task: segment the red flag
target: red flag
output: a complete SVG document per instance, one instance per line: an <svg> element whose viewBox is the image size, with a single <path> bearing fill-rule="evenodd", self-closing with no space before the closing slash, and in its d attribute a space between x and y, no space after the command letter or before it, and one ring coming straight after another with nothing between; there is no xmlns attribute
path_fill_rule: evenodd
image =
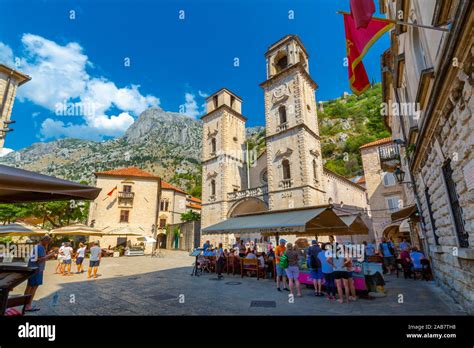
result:
<svg viewBox="0 0 474 348"><path fill-rule="evenodd" d="M350 4L351 14L356 24L356 29L363 28L367 28L367 27L375 10L374 0L350 0Z"/></svg>
<svg viewBox="0 0 474 348"><path fill-rule="evenodd" d="M368 76L362 63L362 59L365 55L370 47L374 44L377 39L394 26L394 23L390 21L376 18L371 19L366 29L362 28L357 30L355 22L351 15L344 13L344 20L346 39L346 47L349 66L348 67L350 86L351 90L358 96L370 87Z"/></svg>
<svg viewBox="0 0 474 348"><path fill-rule="evenodd" d="M112 196L113 192L117 189L117 186L116 186L108 193L107 194L108 196Z"/></svg>

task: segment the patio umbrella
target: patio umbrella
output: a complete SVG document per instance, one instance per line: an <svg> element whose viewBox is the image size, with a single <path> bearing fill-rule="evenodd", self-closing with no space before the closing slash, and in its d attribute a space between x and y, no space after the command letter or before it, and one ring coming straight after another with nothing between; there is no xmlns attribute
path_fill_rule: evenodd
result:
<svg viewBox="0 0 474 348"><path fill-rule="evenodd" d="M5 225L0 225L0 237L13 236L43 236L48 233L48 231L29 224L18 222Z"/></svg>
<svg viewBox="0 0 474 348"><path fill-rule="evenodd" d="M137 238L137 241L141 241L147 243L155 243L157 242L156 239L152 238L153 237L144 236L142 237Z"/></svg>
<svg viewBox="0 0 474 348"><path fill-rule="evenodd" d="M108 231L106 229L102 230L104 236L143 236L143 233L138 232L137 229L141 229L139 227L135 228L133 228L129 226L123 226L121 227L115 228Z"/></svg>
<svg viewBox="0 0 474 348"><path fill-rule="evenodd" d="M52 235L73 236L97 236L101 237L105 234L104 232L98 229L82 224L73 224L71 225L62 227L54 229L50 232Z"/></svg>
<svg viewBox="0 0 474 348"><path fill-rule="evenodd" d="M24 202L49 201L79 199L93 200L97 197L101 189L41 174L3 165L0 165L0 203L17 203Z"/></svg>

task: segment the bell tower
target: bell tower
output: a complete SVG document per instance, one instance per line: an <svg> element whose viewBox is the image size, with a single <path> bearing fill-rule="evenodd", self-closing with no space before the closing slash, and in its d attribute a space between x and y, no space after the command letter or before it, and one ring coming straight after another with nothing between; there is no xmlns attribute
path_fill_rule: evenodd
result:
<svg viewBox="0 0 474 348"><path fill-rule="evenodd" d="M309 75L308 53L297 35L287 35L269 47L265 54L267 70L267 80L260 85L264 90L266 129L267 161L269 201L269 210L276 210L325 204L325 196L322 161L315 94L317 85Z"/></svg>
<svg viewBox="0 0 474 348"><path fill-rule="evenodd" d="M228 193L247 189L246 185L245 145L245 125L246 119L241 113L242 99L227 89L223 88L206 99L206 114L201 118L203 122L202 167L202 200L203 198L201 229L227 219L228 208Z"/></svg>

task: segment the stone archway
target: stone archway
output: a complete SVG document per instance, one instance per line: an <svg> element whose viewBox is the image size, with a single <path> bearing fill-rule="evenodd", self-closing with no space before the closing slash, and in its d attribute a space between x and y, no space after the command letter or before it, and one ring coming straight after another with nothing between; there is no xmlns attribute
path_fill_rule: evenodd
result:
<svg viewBox="0 0 474 348"><path fill-rule="evenodd" d="M252 197L247 197L249 198L244 198L234 203L229 210L227 217L229 218L232 217L244 214L263 212L268 211L268 207L266 203L262 200L258 198Z"/></svg>

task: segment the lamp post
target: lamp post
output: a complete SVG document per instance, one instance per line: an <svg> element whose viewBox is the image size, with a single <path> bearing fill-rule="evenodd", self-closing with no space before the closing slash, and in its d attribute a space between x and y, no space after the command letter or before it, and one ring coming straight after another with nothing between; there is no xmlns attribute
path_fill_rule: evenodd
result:
<svg viewBox="0 0 474 348"><path fill-rule="evenodd" d="M400 184L407 184L412 186L413 187L415 186L414 182L410 180L411 181L404 181L405 177L405 172L399 167L397 167L394 172L394 174L399 185Z"/></svg>

